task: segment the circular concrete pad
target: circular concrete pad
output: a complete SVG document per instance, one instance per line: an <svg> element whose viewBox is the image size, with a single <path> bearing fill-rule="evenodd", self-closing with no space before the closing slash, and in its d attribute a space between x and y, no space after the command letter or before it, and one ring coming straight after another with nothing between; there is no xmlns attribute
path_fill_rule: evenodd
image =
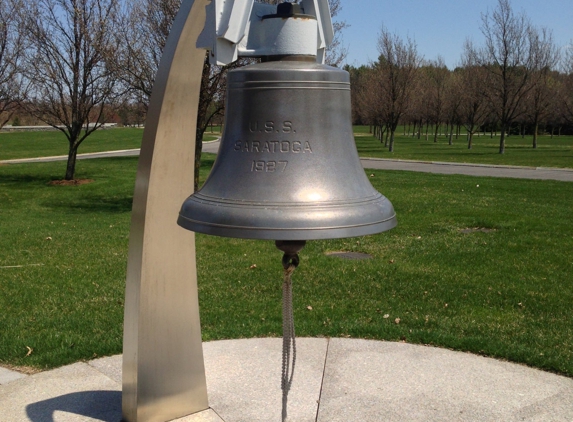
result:
<svg viewBox="0 0 573 422"><path fill-rule="evenodd" d="M299 345L298 359L289 400L289 421L328 422L345 421L377 422L432 421L573 421L573 379L510 363L465 353L411 344L351 339L315 339L303 338L297 340ZM225 421L280 421L280 367L281 339L252 339L204 343L210 406Z"/></svg>
<svg viewBox="0 0 573 422"><path fill-rule="evenodd" d="M288 404L289 422L353 422L466 421L477 422L558 421L573 422L573 379L510 363L465 353L411 344L352 339L298 338L297 343L297 362ZM119 421L121 417L121 355L85 363L79 363L25 377L0 386L0 413L2 422L46 421L59 422L83 422L88 420ZM210 409L177 420L183 422L272 422L281 420L281 396L280 383L282 338L263 338L257 339L215 341L203 343Z"/></svg>
<svg viewBox="0 0 573 422"><path fill-rule="evenodd" d="M329 347L318 422L351 421L555 421L573 421L573 380L527 367L461 352L409 344L347 339L331 339Z"/></svg>

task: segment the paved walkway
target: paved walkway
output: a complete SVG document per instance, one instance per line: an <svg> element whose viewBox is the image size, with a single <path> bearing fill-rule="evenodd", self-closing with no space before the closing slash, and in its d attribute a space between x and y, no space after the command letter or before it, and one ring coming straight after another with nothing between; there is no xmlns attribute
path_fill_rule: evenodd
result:
<svg viewBox="0 0 573 422"><path fill-rule="evenodd" d="M361 161L364 168L377 169L399 170L445 174L461 174L475 176L553 180L573 182L573 169L565 169L534 167L490 165L486 164L473 164L417 161L370 158L362 158ZM90 159L107 157L134 156L139 156L139 149L131 149L96 153L78 154L78 159ZM68 156L55 156L27 159L3 160L0 164L10 164L61 161L66 160ZM204 142L203 147L203 152L217 153L220 141Z"/></svg>
<svg viewBox="0 0 573 422"><path fill-rule="evenodd" d="M559 376L523 366L449 350L399 343L350 339L321 339L303 338L298 340L296 369L288 403L289 421L328 422L489 421L493 422L532 421L573 422L573 379ZM121 417L121 355L80 363L14 380L0 386L0 421L5 422L71 422L95 420L109 422L119 422ZM182 422L280 422L281 406L280 378L282 338L231 340L203 343L210 409L178 420Z"/></svg>
<svg viewBox="0 0 573 422"><path fill-rule="evenodd" d="M512 178L531 179L553 180L573 182L573 169L562 169L537 167L507 166L483 164L474 164L439 162L428 162L404 160L397 160L370 158L362 158L361 161L364 168L378 169L399 170L445 174L461 174L475 176Z"/></svg>

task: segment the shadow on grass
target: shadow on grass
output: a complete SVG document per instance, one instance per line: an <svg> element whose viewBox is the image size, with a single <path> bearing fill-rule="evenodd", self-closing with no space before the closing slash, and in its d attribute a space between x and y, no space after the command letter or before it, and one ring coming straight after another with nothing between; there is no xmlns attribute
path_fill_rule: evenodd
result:
<svg viewBox="0 0 573 422"><path fill-rule="evenodd" d="M26 413L30 421L35 422L54 422L54 412L65 412L83 416L89 418L106 422L117 422L121 420L121 391L85 391L60 396L30 404L26 408Z"/></svg>
<svg viewBox="0 0 573 422"><path fill-rule="evenodd" d="M132 208L133 196L111 197L105 197L97 195L91 195L80 198L67 200L69 201L55 203L50 201L42 204L43 206L54 209L62 209L92 213L122 213L131 212Z"/></svg>
<svg viewBox="0 0 573 422"><path fill-rule="evenodd" d="M34 183L42 185L42 186L54 180L58 180L58 177L41 174L17 174L13 173L7 174L0 174L0 185L21 185L27 183Z"/></svg>

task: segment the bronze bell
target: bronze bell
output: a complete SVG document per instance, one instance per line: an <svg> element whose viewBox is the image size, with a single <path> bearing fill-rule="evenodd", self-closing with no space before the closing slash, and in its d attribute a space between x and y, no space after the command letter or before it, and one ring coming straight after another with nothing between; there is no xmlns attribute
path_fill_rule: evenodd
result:
<svg viewBox="0 0 573 422"><path fill-rule="evenodd" d="M390 201L372 187L360 163L354 141L351 120L349 75L346 71L308 61L292 61L282 60L252 65L229 72L224 132L216 161L203 187L183 202L177 224L189 230L218 236L287 241L354 237L385 231L397 226L395 212Z"/></svg>

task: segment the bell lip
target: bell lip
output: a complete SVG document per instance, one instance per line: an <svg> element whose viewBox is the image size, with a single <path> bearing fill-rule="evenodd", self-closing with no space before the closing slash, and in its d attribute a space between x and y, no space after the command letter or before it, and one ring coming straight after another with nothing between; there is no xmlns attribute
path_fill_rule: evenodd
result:
<svg viewBox="0 0 573 422"><path fill-rule="evenodd" d="M193 194L182 204L177 222L182 227L192 231L224 237L255 239L282 240L308 240L346 238L373 234L389 230L397 225L396 213L392 204L385 196L372 188L372 196L352 199L324 201L316 203L294 202L257 202L246 200L216 198L209 195L202 195L200 191ZM277 213L280 214L281 225L274 224Z"/></svg>
<svg viewBox="0 0 573 422"><path fill-rule="evenodd" d="M366 223L362 225L354 225L330 227L294 228L282 228L250 227L234 226L215 223L209 223L193 220L180 214L176 223L181 227L194 232L222 237L267 240L323 240L330 239L349 238L376 234L390 230L397 226L397 222L396 213L383 220Z"/></svg>

